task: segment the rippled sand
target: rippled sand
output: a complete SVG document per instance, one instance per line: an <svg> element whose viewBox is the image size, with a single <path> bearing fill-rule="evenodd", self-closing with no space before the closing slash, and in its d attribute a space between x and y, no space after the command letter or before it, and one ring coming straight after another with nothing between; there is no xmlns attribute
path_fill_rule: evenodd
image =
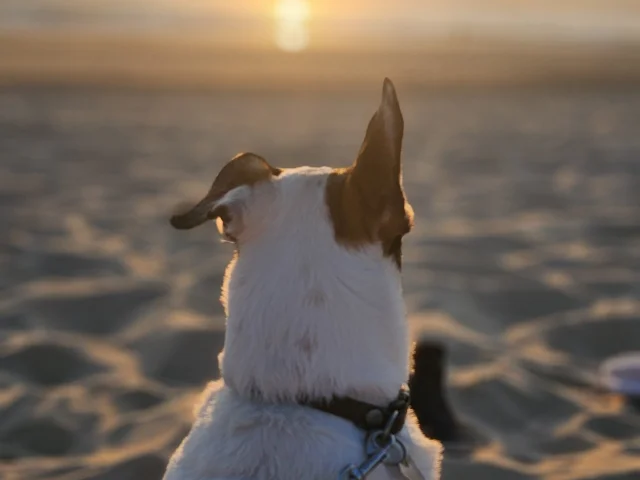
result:
<svg viewBox="0 0 640 480"><path fill-rule="evenodd" d="M185 233L171 230L166 219L176 203L204 193L221 165L240 150L256 151L276 165L347 165L355 155L378 94L151 93L97 90L36 90L0 89L0 435L0 476L3 480L160 479L167 457L189 428L192 403L207 380L217 376L216 354L222 348L224 320L218 297L223 270L232 253L229 246L218 243L214 225ZM406 241L404 279L410 322L416 337L439 339L449 347L450 399L458 415L484 439L469 455L446 453L444 479L633 479L640 473L640 414L619 397L600 392L593 378L600 360L640 345L640 92L543 92L525 91L401 94L407 127L404 176L407 192L417 214L417 227Z"/></svg>

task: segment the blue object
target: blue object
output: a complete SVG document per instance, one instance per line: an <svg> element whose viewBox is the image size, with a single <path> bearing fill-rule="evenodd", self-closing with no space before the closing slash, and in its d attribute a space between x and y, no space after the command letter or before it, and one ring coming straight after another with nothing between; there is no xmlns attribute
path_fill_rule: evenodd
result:
<svg viewBox="0 0 640 480"><path fill-rule="evenodd" d="M640 397L640 351L635 352L629 352L612 357L603 362L600 370L601 380L605 387L614 392L626 395L632 397Z"/></svg>

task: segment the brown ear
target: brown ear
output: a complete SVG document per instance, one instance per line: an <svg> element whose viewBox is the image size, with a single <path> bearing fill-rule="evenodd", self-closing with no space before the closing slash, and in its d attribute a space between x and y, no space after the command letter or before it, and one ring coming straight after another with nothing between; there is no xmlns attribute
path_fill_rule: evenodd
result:
<svg viewBox="0 0 640 480"><path fill-rule="evenodd" d="M404 126L404 121L394 86L390 79L384 79L381 103L369 123L364 140L351 172L351 184L357 191L365 205L368 213L377 224L378 236L383 242L392 240L396 237L409 231L412 219L412 210L406 202L402 186L401 165L401 155Z"/></svg>
<svg viewBox="0 0 640 480"><path fill-rule="evenodd" d="M280 174L280 169L272 167L260 156L250 153L243 153L236 156L224 166L214 181L209 191L201 201L187 211L183 213L173 215L170 220L171 225L177 229L191 229L204 223L208 220L220 217L224 221L228 221L223 217L227 214L225 208L215 208L217 202L230 191L238 187L245 185L251 186L261 181L268 180Z"/></svg>
<svg viewBox="0 0 640 480"><path fill-rule="evenodd" d="M393 83L388 79L384 80L381 104L368 125L366 135L355 163L350 168L335 170L329 177L326 194L330 217L332 221L336 239L341 243L348 246L355 246L381 241L384 255L391 257L400 267L402 236L408 232L412 226L413 214L411 207L406 201L402 187L401 170L401 152L404 123Z"/></svg>

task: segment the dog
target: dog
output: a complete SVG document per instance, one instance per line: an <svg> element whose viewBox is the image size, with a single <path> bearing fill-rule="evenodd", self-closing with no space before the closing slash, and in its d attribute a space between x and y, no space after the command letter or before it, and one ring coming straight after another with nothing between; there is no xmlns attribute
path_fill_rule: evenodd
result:
<svg viewBox="0 0 640 480"><path fill-rule="evenodd" d="M235 244L235 254L225 273L221 298L227 318L224 348L219 357L221 379L209 385L195 411L196 421L170 460L163 480L323 480L361 477L345 475L345 468L361 465L367 458L365 447L368 431L363 421L394 432L407 454L401 472L386 464L374 469L367 479L417 478L431 480L440 478L441 444L424 436L406 400L396 403L410 375L411 344L402 293L400 270L402 239L411 229L414 215L402 187L401 156L404 122L393 82L385 78L380 106L370 120L362 146L353 165L343 169L300 167L285 170L271 166L264 158L252 153L239 154L223 167L206 196L188 211L171 216L171 224L178 229L190 229L214 219L223 238Z"/></svg>

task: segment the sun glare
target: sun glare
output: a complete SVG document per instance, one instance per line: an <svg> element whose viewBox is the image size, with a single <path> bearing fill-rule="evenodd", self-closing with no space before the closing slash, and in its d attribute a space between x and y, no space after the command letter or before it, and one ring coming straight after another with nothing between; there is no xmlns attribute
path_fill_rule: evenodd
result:
<svg viewBox="0 0 640 480"><path fill-rule="evenodd" d="M297 52L305 49L309 42L309 37L307 27L307 21L310 14L310 10L308 2L304 0L277 0L275 7L275 41L277 46L282 50L292 52Z"/></svg>

